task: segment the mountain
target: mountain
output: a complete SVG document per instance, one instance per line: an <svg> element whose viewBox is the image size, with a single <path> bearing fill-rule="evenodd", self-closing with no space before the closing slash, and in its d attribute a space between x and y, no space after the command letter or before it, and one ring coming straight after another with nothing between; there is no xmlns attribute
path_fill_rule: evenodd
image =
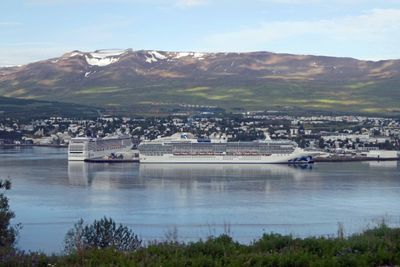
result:
<svg viewBox="0 0 400 267"><path fill-rule="evenodd" d="M151 51L145 50L135 51L129 50L100 50L93 52L72 51L60 57L16 67L0 68L0 96L41 100L66 102L108 108L133 113L153 113L166 112L188 106L214 106L229 110L239 108L252 109L276 109L285 108L328 111L338 111L368 113L381 113L392 115L400 113L400 60L365 61L349 58L303 55L279 54L267 52L233 53L210 53Z"/></svg>

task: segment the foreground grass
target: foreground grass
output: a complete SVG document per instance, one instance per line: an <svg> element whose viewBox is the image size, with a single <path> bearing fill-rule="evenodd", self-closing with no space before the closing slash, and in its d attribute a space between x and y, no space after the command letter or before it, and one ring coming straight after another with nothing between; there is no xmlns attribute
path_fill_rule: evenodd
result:
<svg viewBox="0 0 400 267"><path fill-rule="evenodd" d="M231 237L224 235L206 240L185 244L173 242L156 243L132 252L126 253L110 249L101 250L95 249L82 251L62 256L48 256L38 253L25 253L17 252L9 254L2 258L2 266L400 266L400 228L390 228L383 225L376 228L345 238L312 237L303 239L275 234L265 234L258 240L249 245L244 245L234 241Z"/></svg>

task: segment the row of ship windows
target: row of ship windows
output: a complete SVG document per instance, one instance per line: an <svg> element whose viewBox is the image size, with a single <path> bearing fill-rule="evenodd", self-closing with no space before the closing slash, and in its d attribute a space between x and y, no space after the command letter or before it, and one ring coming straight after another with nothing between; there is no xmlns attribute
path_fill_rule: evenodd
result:
<svg viewBox="0 0 400 267"><path fill-rule="evenodd" d="M180 150L166 151L156 150L152 151L140 150L140 152L153 152L172 153L220 153L278 153L282 154L291 153L295 150L284 150L281 149L277 150L226 150L222 151L204 150Z"/></svg>
<svg viewBox="0 0 400 267"><path fill-rule="evenodd" d="M141 148L138 150L145 152L197 152L278 152L289 153L293 151L293 149L272 148L252 149L247 149L243 148L237 149L230 149L232 148L226 149L221 149L213 148L215 149L205 148L201 148L184 149L180 148L170 149L150 148Z"/></svg>
<svg viewBox="0 0 400 267"><path fill-rule="evenodd" d="M117 149L121 149L121 147L117 146L119 147L108 147L96 148L95 151L101 151L110 150L115 149L113 150Z"/></svg>
<svg viewBox="0 0 400 267"><path fill-rule="evenodd" d="M276 155L277 156L289 156L290 154L280 152L282 153L276 153L256 155L237 154L236 155L222 154L211 155L203 154L205 155L199 154L181 153L183 154L177 153L173 155L175 156L185 156L189 157L196 156L233 156L244 156L248 157L259 156L269 156L272 154ZM144 152L141 154L148 156L162 156L166 154L170 154L171 153L155 152Z"/></svg>
<svg viewBox="0 0 400 267"><path fill-rule="evenodd" d="M198 149L205 148L209 149L214 148L221 148L223 149L230 148L234 149L241 148L258 149L263 148L279 148L288 147L292 147L294 146L289 144L285 145L231 145L221 144L223 145L215 144L203 144L201 145L191 144L173 145L175 146L170 145L150 144L146 144L144 145L140 145L141 149L156 149L160 150L165 148L166 149L178 148L183 149L188 149L193 148Z"/></svg>
<svg viewBox="0 0 400 267"><path fill-rule="evenodd" d="M90 148L87 150L91 151L89 150L96 151L102 151L116 149L121 149L121 147L117 146L113 147L99 147L90 149ZM83 152L83 149L82 148L78 148L70 147L69 151L71 152L69 153L79 152Z"/></svg>
<svg viewBox="0 0 400 267"><path fill-rule="evenodd" d="M122 147L118 145L119 146L92 146L94 147L89 146L88 149L89 150L94 150L98 151L101 150L116 149L120 149L124 147Z"/></svg>

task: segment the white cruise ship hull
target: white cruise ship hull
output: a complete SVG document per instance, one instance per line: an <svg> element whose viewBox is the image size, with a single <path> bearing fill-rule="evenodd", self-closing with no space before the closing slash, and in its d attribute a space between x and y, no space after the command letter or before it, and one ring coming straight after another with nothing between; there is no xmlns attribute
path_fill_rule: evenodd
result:
<svg viewBox="0 0 400 267"><path fill-rule="evenodd" d="M68 160L71 161L83 161L89 159L98 159L106 157L112 154L116 154L128 151L128 149L110 149L112 150L93 151L84 151L83 153L79 154L69 153L68 156Z"/></svg>
<svg viewBox="0 0 400 267"><path fill-rule="evenodd" d="M132 145L131 139L128 137L117 137L113 138L106 138L102 139L92 138L73 138L70 143L68 149L68 161L84 161L90 159L97 159L106 157L112 154L122 153L130 150Z"/></svg>
<svg viewBox="0 0 400 267"><path fill-rule="evenodd" d="M165 154L161 156L156 156L140 155L140 163L166 163L170 164L179 163L188 163L193 164L197 163L204 164L259 164L300 163L310 162L312 160L312 156L316 154L316 153L305 151L298 148L290 154L272 154L267 156L261 155L242 155L238 156L232 155L183 155Z"/></svg>

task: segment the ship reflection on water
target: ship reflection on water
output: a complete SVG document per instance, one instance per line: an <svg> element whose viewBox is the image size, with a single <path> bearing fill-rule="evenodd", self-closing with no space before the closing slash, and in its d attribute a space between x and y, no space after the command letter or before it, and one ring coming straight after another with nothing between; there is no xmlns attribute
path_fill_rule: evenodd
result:
<svg viewBox="0 0 400 267"><path fill-rule="evenodd" d="M144 178L178 179L182 178L187 179L210 179L233 178L241 179L250 177L254 178L283 177L291 176L293 179L298 180L303 178L305 173L304 170L312 170L312 165L291 166L280 164L222 164L220 165L212 164L143 164L139 168L139 175Z"/></svg>
<svg viewBox="0 0 400 267"><path fill-rule="evenodd" d="M93 179L92 171L91 173L89 170L90 165L84 162L75 161L69 161L68 164L68 177L70 185L83 186L89 186Z"/></svg>
<svg viewBox="0 0 400 267"><path fill-rule="evenodd" d="M75 186L90 186L96 188L103 188L103 189L116 187L119 188L129 187L135 179L131 178L137 178L138 168L138 164L126 163L111 164L95 163L88 163L76 161L68 161L68 180L70 185Z"/></svg>
<svg viewBox="0 0 400 267"><path fill-rule="evenodd" d="M257 180L260 183L267 184L269 180L289 179L296 181L301 181L313 170L313 166L309 164L299 165L269 164L223 164L219 165L213 164L118 164L102 164L78 162L68 162L68 172L69 184L73 186L89 186L99 188L133 188L159 185L159 186L175 184L181 187L192 187L198 185L198 182L205 183L222 183L235 181L242 182L246 180L253 181Z"/></svg>

